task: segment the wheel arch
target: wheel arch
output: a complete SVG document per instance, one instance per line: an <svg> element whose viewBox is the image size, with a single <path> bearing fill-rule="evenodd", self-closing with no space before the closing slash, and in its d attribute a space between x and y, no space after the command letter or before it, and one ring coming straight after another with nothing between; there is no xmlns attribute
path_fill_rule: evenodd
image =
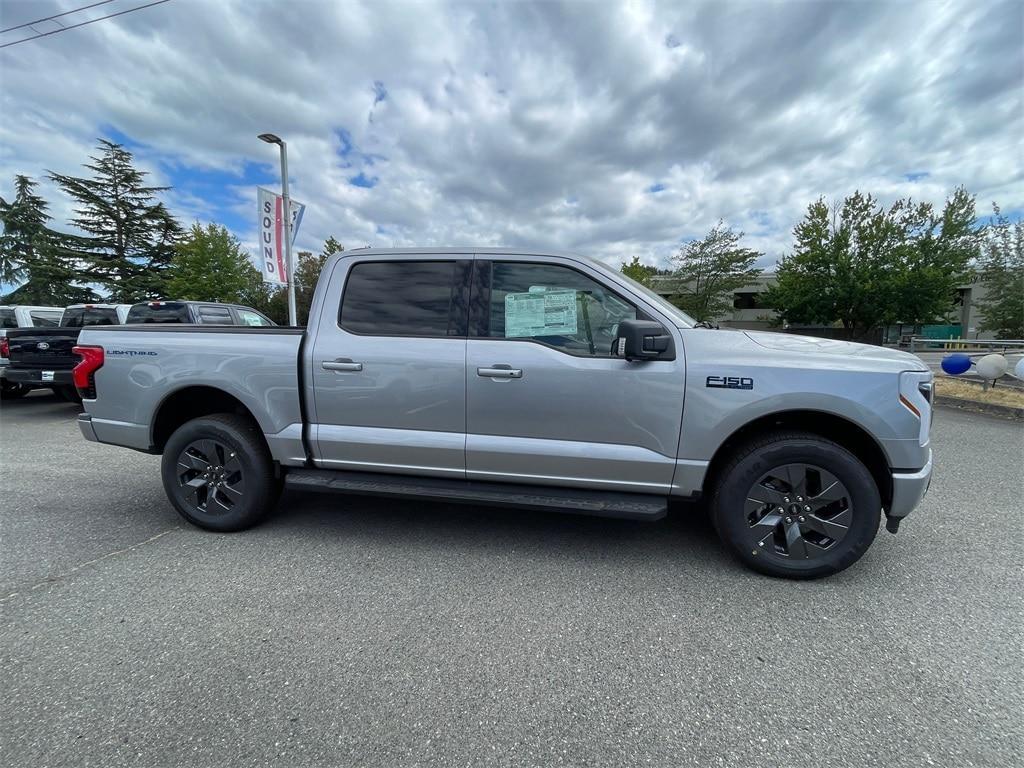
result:
<svg viewBox="0 0 1024 768"><path fill-rule="evenodd" d="M709 497L718 477L738 448L746 443L770 432L787 429L801 430L831 440L852 453L866 466L876 484L885 509L889 509L893 494L891 473L885 453L880 445L867 430L849 419L824 411L794 409L763 415L738 428L718 447L709 464L703 484L703 495Z"/></svg>
<svg viewBox="0 0 1024 768"><path fill-rule="evenodd" d="M162 453L169 437L182 425L193 419L220 413L230 413L239 415L250 420L258 427L259 423L250 409L237 397L217 387L201 385L182 387L170 393L161 401L154 414L151 431L151 452L158 454ZM266 446L266 438L261 428L259 432Z"/></svg>

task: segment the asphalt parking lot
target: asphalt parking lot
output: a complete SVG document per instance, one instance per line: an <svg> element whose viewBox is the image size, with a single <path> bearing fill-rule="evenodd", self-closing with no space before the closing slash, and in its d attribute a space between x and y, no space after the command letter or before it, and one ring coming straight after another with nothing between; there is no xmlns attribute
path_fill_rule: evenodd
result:
<svg viewBox="0 0 1024 768"><path fill-rule="evenodd" d="M276 517L257 530L231 535L209 534L181 523L160 489L157 458L84 442L73 421L77 408L40 392L0 410L0 763L10 766L513 765L1017 766L1024 764L1024 674L1021 666L1024 429L1019 423L939 409L934 431L937 470L930 493L897 537L883 531L861 563L832 579L804 584L772 580L745 571L726 556L706 522L686 510L656 524L415 503L286 494Z"/></svg>

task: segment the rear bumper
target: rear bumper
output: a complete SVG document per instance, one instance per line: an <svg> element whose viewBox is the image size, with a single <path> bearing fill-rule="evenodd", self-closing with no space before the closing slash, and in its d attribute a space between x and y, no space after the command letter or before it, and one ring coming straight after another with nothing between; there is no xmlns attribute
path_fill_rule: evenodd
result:
<svg viewBox="0 0 1024 768"><path fill-rule="evenodd" d="M927 491L930 483L933 466L932 452L929 448L927 463L922 469L911 472L892 472L893 486L892 502L887 514L889 518L903 519L920 503Z"/></svg>
<svg viewBox="0 0 1024 768"><path fill-rule="evenodd" d="M81 413L78 417L78 426L84 438L89 441L95 442L99 442L92 424L92 418L90 414L86 413Z"/></svg>
<svg viewBox="0 0 1024 768"><path fill-rule="evenodd" d="M52 379L44 379L43 375L44 371L40 369L21 369L8 366L4 372L4 378L10 382L42 387L59 386L73 386L72 372L68 370L47 371L52 374Z"/></svg>
<svg viewBox="0 0 1024 768"><path fill-rule="evenodd" d="M97 418L88 413L81 413L78 417L79 429L86 440L125 447L144 452L151 453L150 437L148 425L143 425Z"/></svg>

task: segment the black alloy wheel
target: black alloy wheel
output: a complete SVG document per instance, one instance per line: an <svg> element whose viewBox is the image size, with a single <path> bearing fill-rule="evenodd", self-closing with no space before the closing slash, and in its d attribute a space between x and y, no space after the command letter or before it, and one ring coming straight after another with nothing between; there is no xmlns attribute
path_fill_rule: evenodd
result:
<svg viewBox="0 0 1024 768"><path fill-rule="evenodd" d="M750 568L774 576L799 579L816 578L836 573L855 563L867 550L876 536L881 517L880 491L870 471L860 459L838 443L813 433L779 431L758 437L736 448L731 460L716 473L711 503L712 519L722 541Z"/></svg>
<svg viewBox="0 0 1024 768"><path fill-rule="evenodd" d="M227 514L239 503L243 502L245 491L245 480L241 462L233 448L213 439L200 439L191 443L182 450L177 459L177 480L187 501L197 509L211 515Z"/></svg>
<svg viewBox="0 0 1024 768"><path fill-rule="evenodd" d="M803 463L782 465L767 472L748 490L745 513L752 547L758 547L769 557L809 560L820 556L840 543L848 533L854 512L851 495L846 487L835 475L821 467Z"/></svg>
<svg viewBox="0 0 1024 768"><path fill-rule="evenodd" d="M217 414L193 419L180 426L171 436L164 447L161 472L166 494L179 513L188 521L198 526L215 531L238 531L260 523L274 507L281 490L281 482L261 431L254 421L238 414Z"/></svg>

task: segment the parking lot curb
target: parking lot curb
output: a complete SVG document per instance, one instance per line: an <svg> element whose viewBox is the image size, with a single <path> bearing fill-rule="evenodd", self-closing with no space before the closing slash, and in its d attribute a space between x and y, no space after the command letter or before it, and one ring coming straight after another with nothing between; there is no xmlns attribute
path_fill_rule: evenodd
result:
<svg viewBox="0 0 1024 768"><path fill-rule="evenodd" d="M935 405L940 406L954 408L962 410L987 414L1004 418L1024 421L1024 408L994 404L941 395L935 395Z"/></svg>

